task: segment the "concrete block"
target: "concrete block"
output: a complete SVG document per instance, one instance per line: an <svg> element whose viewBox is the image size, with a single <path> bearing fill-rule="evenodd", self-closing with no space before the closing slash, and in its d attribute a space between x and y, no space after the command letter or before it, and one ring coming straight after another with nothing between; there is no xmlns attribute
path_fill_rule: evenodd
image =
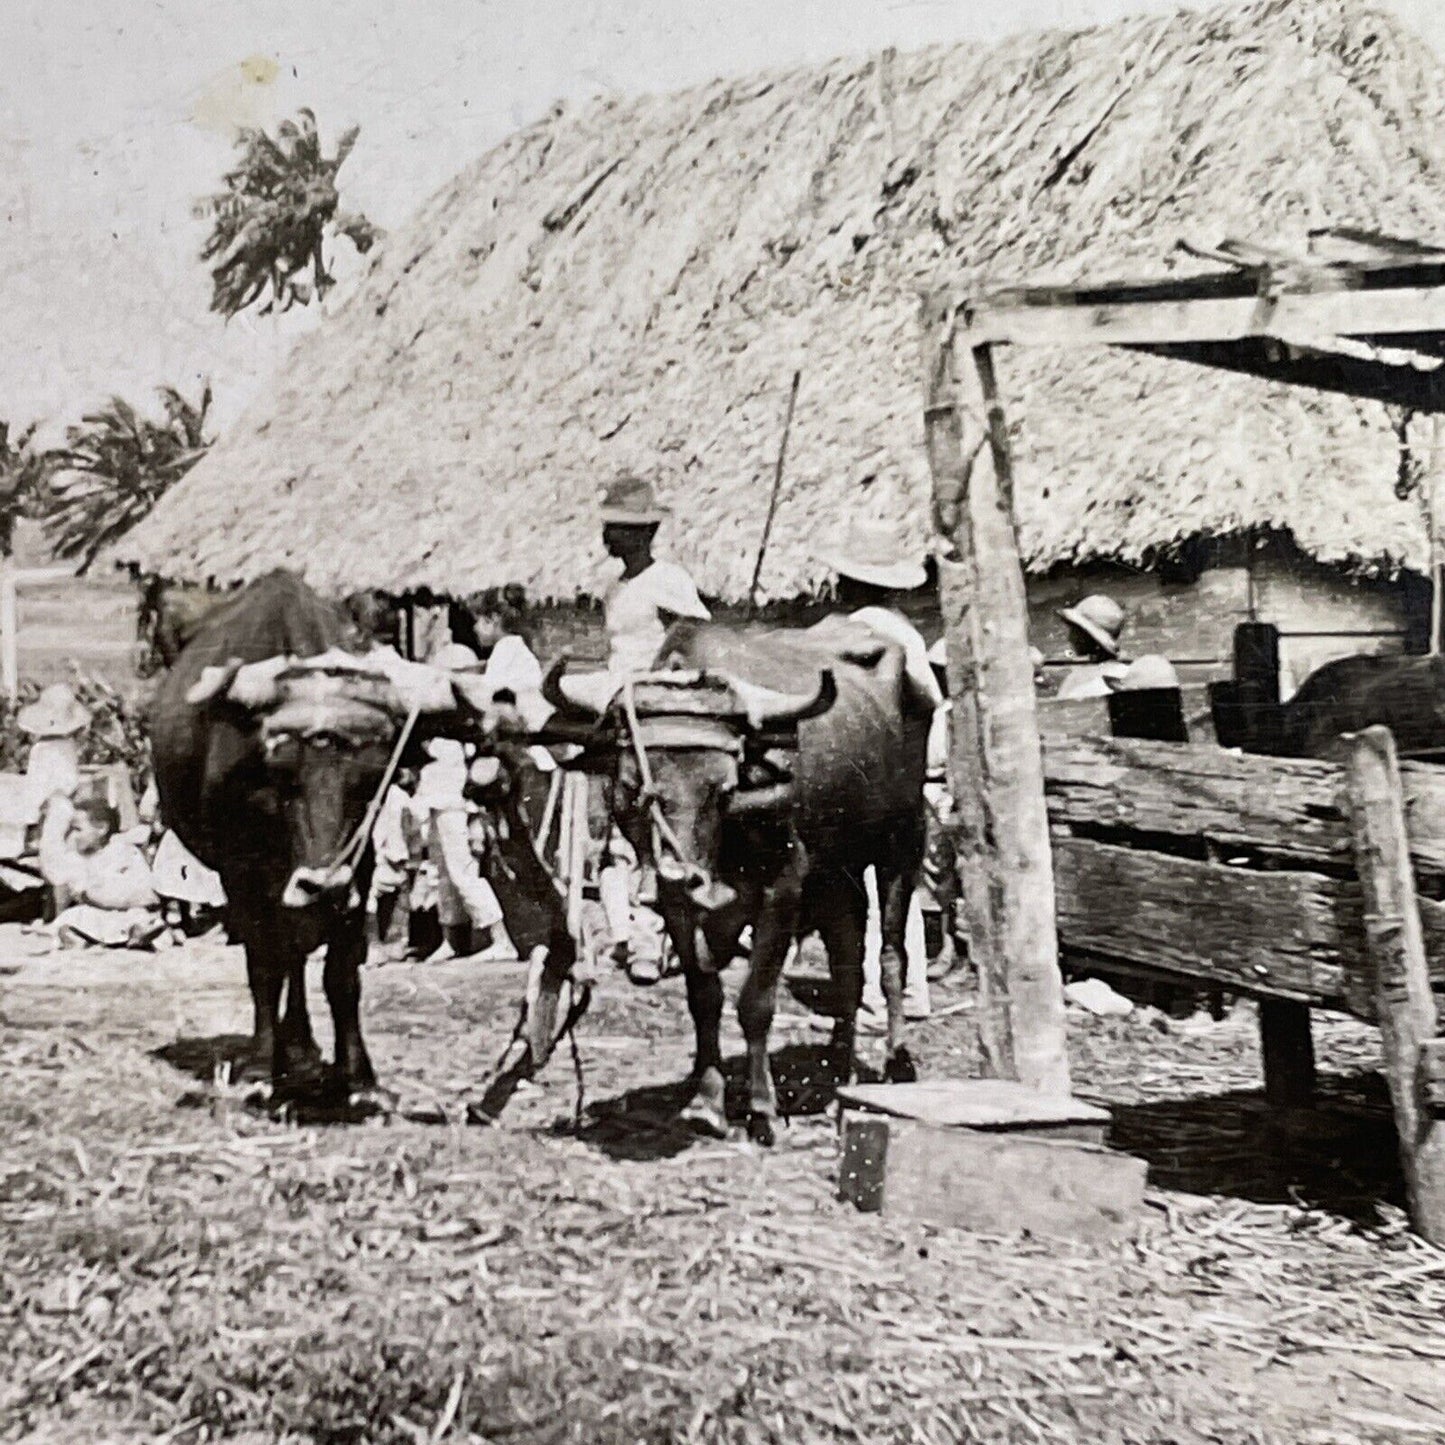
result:
<svg viewBox="0 0 1445 1445"><path fill-rule="evenodd" d="M1134 1228L1142 1202L1148 1168L1143 1161L1090 1143L1018 1133L938 1126L902 1118L850 1109L843 1113L840 1195L863 1211L881 1211L888 1216L933 1225L1004 1234L1023 1230L1040 1235L1087 1240L1115 1238Z"/></svg>

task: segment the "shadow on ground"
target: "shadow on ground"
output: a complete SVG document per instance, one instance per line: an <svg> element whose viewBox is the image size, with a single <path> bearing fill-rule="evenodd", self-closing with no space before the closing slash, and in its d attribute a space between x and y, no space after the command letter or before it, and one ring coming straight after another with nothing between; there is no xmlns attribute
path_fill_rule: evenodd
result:
<svg viewBox="0 0 1445 1445"><path fill-rule="evenodd" d="M1149 1161L1151 1184L1161 1189L1199 1194L1231 1196L1263 1204L1296 1204L1322 1210L1365 1226L1381 1224L1380 1204L1404 1205L1404 1190L1392 1113L1384 1080L1374 1072L1322 1078L1315 1109L1282 1111L1268 1105L1261 1090L1240 1090L1216 1095L1112 1106L1111 1146Z"/></svg>
<svg viewBox="0 0 1445 1445"><path fill-rule="evenodd" d="M691 1088L687 1079L641 1086L592 1103L576 1136L613 1159L635 1161L673 1158L699 1143L716 1142L695 1132L677 1116L690 1098ZM826 1067L826 1051L821 1044L788 1044L772 1054L773 1075L783 1121L824 1115L835 1101L835 1086ZM744 1137L748 1095L746 1055L737 1055L725 1060L726 1108L733 1136ZM876 1077L871 1071L860 1068L860 1077Z"/></svg>

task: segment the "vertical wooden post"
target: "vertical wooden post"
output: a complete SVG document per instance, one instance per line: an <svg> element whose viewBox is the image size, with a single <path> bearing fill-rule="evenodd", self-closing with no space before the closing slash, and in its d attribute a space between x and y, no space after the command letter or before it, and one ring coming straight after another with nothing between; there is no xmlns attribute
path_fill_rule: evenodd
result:
<svg viewBox="0 0 1445 1445"><path fill-rule="evenodd" d="M1259 1020L1266 1099L1273 1106L1279 1108L1302 1108L1313 1104L1316 1074L1311 1022L1311 1011L1308 1005L1291 1000L1263 998L1259 1003Z"/></svg>
<svg viewBox="0 0 1445 1445"><path fill-rule="evenodd" d="M974 348L972 355L987 414L991 465L975 466L982 444L965 458L952 306L942 295L924 303L927 396L925 418L936 530L954 546L939 568L954 706L951 779L960 817L959 862L970 940L980 982L979 1036L988 1070L1050 1093L1067 1094L1070 1088L1062 984L1058 963L1053 874L1028 636L1028 613L1013 511L1011 457L990 347Z"/></svg>
<svg viewBox="0 0 1445 1445"><path fill-rule="evenodd" d="M1277 735L1280 700L1279 672L1280 668L1278 629L1272 624L1252 622L1238 625L1235 630L1233 648L1234 675L1245 734L1244 750L1268 753L1274 750Z"/></svg>
<svg viewBox="0 0 1445 1445"><path fill-rule="evenodd" d="M1438 655L1441 649L1442 612L1440 543L1438 509L1438 489L1440 470L1445 464L1445 450L1442 446L1442 430L1445 426L1445 418L1438 412L1431 416L1431 445L1429 469L1425 482L1425 505L1428 534L1431 598L1429 656Z"/></svg>
<svg viewBox="0 0 1445 1445"><path fill-rule="evenodd" d="M1410 1211L1416 1231L1433 1243L1445 1246L1445 1120L1431 1115L1422 1068L1425 1047L1437 1033L1438 1015L1431 988L1406 832L1403 794L1392 735L1378 725L1359 733L1353 742L1347 776L1357 864L1364 900L1367 944L1387 1078L1393 1103Z"/></svg>
<svg viewBox="0 0 1445 1445"><path fill-rule="evenodd" d="M9 705L13 708L18 700L18 614L16 572L13 558L7 554L0 561L0 682L3 686Z"/></svg>

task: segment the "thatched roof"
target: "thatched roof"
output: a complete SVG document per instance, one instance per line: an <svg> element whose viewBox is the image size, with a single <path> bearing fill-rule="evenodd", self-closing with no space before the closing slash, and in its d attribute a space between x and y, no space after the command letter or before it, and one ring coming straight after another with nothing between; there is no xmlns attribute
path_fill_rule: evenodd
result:
<svg viewBox="0 0 1445 1445"><path fill-rule="evenodd" d="M601 103L521 131L469 168L390 241L348 308L299 346L276 387L121 548L124 558L173 577L240 580L289 562L324 587L461 592L516 581L540 598L596 591L604 575L596 508L601 486L624 468L652 477L677 512L665 542L714 597L745 595L761 530L791 371L803 370L785 483L762 582L772 598L814 590L827 576L814 554L852 509L901 512L920 541L927 529L917 291L940 273L1003 280L1156 272L1177 240L1299 239L1310 226L1351 224L1424 239L1445 237L1445 83L1428 47L1388 15L1349 0L1270 0L1251 6L1139 19L1076 34L1022 35L997 48L948 47L717 83L681 93ZM1031 567L1103 557L1135 562L1188 535L1284 527L1316 558L1369 566L1423 565L1424 540L1415 505L1394 499L1399 447L1382 408L1123 354L1014 352L1000 359L1020 434L1020 537Z"/></svg>

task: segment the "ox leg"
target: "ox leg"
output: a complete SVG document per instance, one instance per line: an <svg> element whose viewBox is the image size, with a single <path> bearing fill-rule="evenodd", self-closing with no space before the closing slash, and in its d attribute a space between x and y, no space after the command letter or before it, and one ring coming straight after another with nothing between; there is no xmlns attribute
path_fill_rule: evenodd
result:
<svg viewBox="0 0 1445 1445"><path fill-rule="evenodd" d="M248 930L245 946L247 973L254 1011L253 1040L250 1059L241 1072L242 1079L255 1085L258 1095L268 1096L281 1081L282 1059L278 1044L278 1020L285 969L268 940Z"/></svg>
<svg viewBox="0 0 1445 1445"><path fill-rule="evenodd" d="M917 1078L916 1067L905 1042L904 977L906 946L907 916L913 890L913 877L906 872L885 872L881 867L878 871L881 940L880 971L887 1016L887 1033L885 1053L884 1076L890 1082L914 1082Z"/></svg>
<svg viewBox="0 0 1445 1445"><path fill-rule="evenodd" d="M284 1009L280 1018L278 1045L281 1071L292 1085L318 1082L323 1074L322 1055L314 1037L306 993L307 954L297 949L287 964Z"/></svg>
<svg viewBox="0 0 1445 1445"><path fill-rule="evenodd" d="M695 908L667 884L659 887L658 903L683 970L688 1006L695 1030L695 1054L690 1097L679 1117L697 1132L724 1139L728 1131L725 1108L725 1089L720 1038L724 993L720 974L714 969L701 967L697 942ZM743 908L735 905L726 921L734 943L747 918ZM716 958L729 956L715 952L724 919L713 917L708 945Z"/></svg>
<svg viewBox="0 0 1445 1445"><path fill-rule="evenodd" d="M819 886L812 904L815 923L827 950L834 994L836 1018L827 1053L827 1070L834 1084L850 1083L855 1076L856 1018L862 998L867 899L861 878L841 876Z"/></svg>
<svg viewBox="0 0 1445 1445"><path fill-rule="evenodd" d="M366 955L365 915L359 910L352 910L335 921L328 941L323 976L323 983L334 1026L336 1055L335 1070L338 1081L347 1094L348 1102L358 1108L389 1113L396 1100L378 1088L376 1077L363 1040L360 1021L361 967Z"/></svg>
<svg viewBox="0 0 1445 1445"><path fill-rule="evenodd" d="M748 1132L753 1141L770 1147L776 1141L777 1097L769 1057L769 1039L775 1011L776 992L787 952L798 923L799 888L775 887L755 924L749 969L738 999L738 1017L747 1045L749 1072L749 1103Z"/></svg>

